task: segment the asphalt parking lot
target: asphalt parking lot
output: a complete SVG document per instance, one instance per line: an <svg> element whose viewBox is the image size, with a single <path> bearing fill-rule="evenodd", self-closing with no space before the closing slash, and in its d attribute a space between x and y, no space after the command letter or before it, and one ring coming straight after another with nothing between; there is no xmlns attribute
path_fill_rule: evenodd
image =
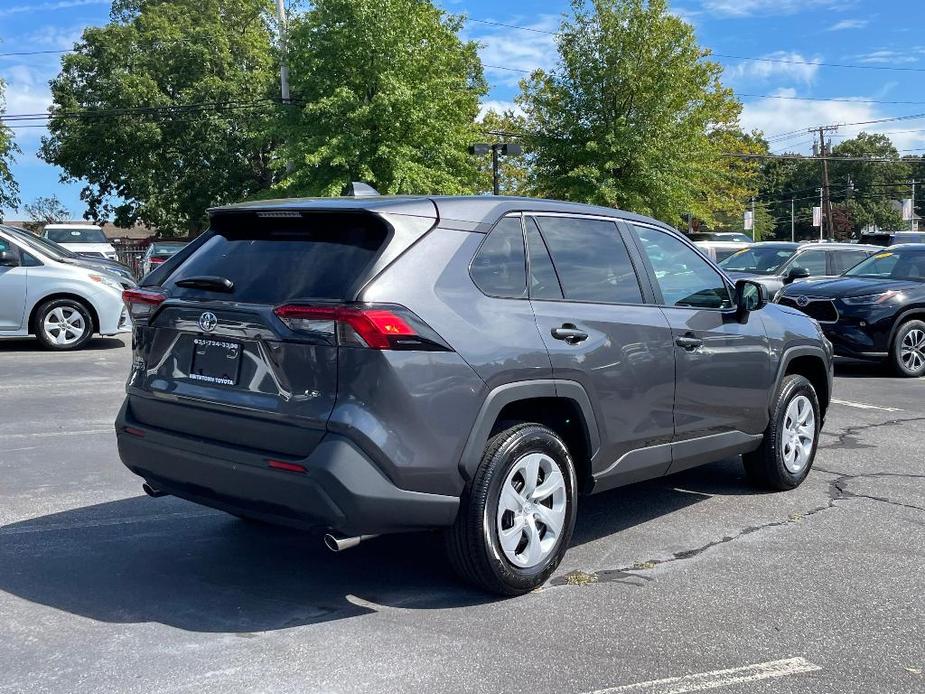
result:
<svg viewBox="0 0 925 694"><path fill-rule="evenodd" d="M380 538L338 555L327 552L318 537L251 524L174 498L150 499L118 459L112 427L131 355L124 340L96 339L83 353L49 354L30 342L0 344L0 692L431 692L685 692L720 687L722 692L925 692L925 382L896 379L876 366L840 364L835 396L813 472L802 487L788 494L752 494L738 460L723 461L673 477L584 499L572 548L549 585L521 598L501 602L460 586L446 569L439 540L430 534Z"/></svg>

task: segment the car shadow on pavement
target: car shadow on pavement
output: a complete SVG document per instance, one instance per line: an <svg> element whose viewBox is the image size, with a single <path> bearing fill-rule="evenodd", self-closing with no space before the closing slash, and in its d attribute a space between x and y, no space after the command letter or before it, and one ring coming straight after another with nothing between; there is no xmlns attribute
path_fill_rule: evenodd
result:
<svg viewBox="0 0 925 694"><path fill-rule="evenodd" d="M0 354L21 352L26 353L46 352L50 354L58 354L62 352L54 352L45 349L36 338L23 338L21 339L0 340ZM79 351L84 352L103 351L122 348L126 346L126 342L121 339L113 337L95 337L90 340Z"/></svg>
<svg viewBox="0 0 925 694"><path fill-rule="evenodd" d="M325 549L319 535L252 523L173 498L154 499L140 496L42 516L0 527L0 590L29 601L99 621L121 623L157 622L190 631L246 634L312 624L393 609L444 609L491 602L493 597L461 585L449 571L438 533L420 533L380 537L337 555ZM746 493L747 487L733 469L738 461L728 461L667 478L583 499L573 544L583 544L681 509L714 495Z"/></svg>
<svg viewBox="0 0 925 694"><path fill-rule="evenodd" d="M905 380L896 375L891 366L885 363L877 361L868 361L840 358L835 361L835 374L837 378L895 378L898 380Z"/></svg>

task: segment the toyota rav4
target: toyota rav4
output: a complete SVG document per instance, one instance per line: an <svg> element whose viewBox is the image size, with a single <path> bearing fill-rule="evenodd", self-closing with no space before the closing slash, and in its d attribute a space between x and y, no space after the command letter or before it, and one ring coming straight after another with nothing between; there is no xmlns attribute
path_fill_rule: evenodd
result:
<svg viewBox="0 0 925 694"><path fill-rule="evenodd" d="M685 238L659 221L611 209L519 198L358 197L248 203L211 210L211 229L123 294L134 323L134 359L116 426L120 456L153 496L171 494L249 519L326 530L331 548L344 548L375 534L443 528L451 564L467 579L490 591L512 596L531 590L551 576L569 545L579 497L741 454L749 477L762 488L787 491L801 484L812 465L832 386L832 350L816 322L797 310L768 303L765 287L745 279L733 284Z"/></svg>

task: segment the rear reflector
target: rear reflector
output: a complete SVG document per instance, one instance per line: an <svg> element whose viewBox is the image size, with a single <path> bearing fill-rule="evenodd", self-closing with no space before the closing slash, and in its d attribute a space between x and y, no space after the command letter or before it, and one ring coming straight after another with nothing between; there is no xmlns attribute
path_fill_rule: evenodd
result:
<svg viewBox="0 0 925 694"><path fill-rule="evenodd" d="M166 295L160 292L141 288L123 289L122 298L132 318L133 319L146 318L152 314L160 304L166 300Z"/></svg>
<svg viewBox="0 0 925 694"><path fill-rule="evenodd" d="M270 468L291 472L302 473L306 473L306 469L304 466L294 463L270 459L266 461Z"/></svg>
<svg viewBox="0 0 925 694"><path fill-rule="evenodd" d="M336 324L338 343L347 346L358 346L381 350L400 349L447 349L437 335L421 324L420 329L413 328L410 323L412 319L408 311L400 307L324 306L285 305L274 309L275 315L294 332L315 332L323 330L322 326Z"/></svg>
<svg viewBox="0 0 925 694"><path fill-rule="evenodd" d="M130 426L126 426L122 429L125 433L133 436L144 438L145 434L144 430L138 429Z"/></svg>

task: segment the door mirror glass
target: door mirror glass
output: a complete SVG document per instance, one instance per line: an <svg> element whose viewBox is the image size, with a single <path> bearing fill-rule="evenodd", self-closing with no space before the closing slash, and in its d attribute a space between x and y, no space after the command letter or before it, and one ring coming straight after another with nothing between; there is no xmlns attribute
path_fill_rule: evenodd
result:
<svg viewBox="0 0 925 694"><path fill-rule="evenodd" d="M0 250L0 266L12 267L19 266L20 263L18 255L9 250Z"/></svg>
<svg viewBox="0 0 925 694"><path fill-rule="evenodd" d="M766 287L761 283L749 280L740 280L736 282L736 302L737 308L740 313L746 313L762 309L768 302L768 292Z"/></svg>
<svg viewBox="0 0 925 694"><path fill-rule="evenodd" d="M810 277L811 275L810 271L807 268L799 266L793 266L790 270L786 278L791 282L792 282L798 279L804 279Z"/></svg>

